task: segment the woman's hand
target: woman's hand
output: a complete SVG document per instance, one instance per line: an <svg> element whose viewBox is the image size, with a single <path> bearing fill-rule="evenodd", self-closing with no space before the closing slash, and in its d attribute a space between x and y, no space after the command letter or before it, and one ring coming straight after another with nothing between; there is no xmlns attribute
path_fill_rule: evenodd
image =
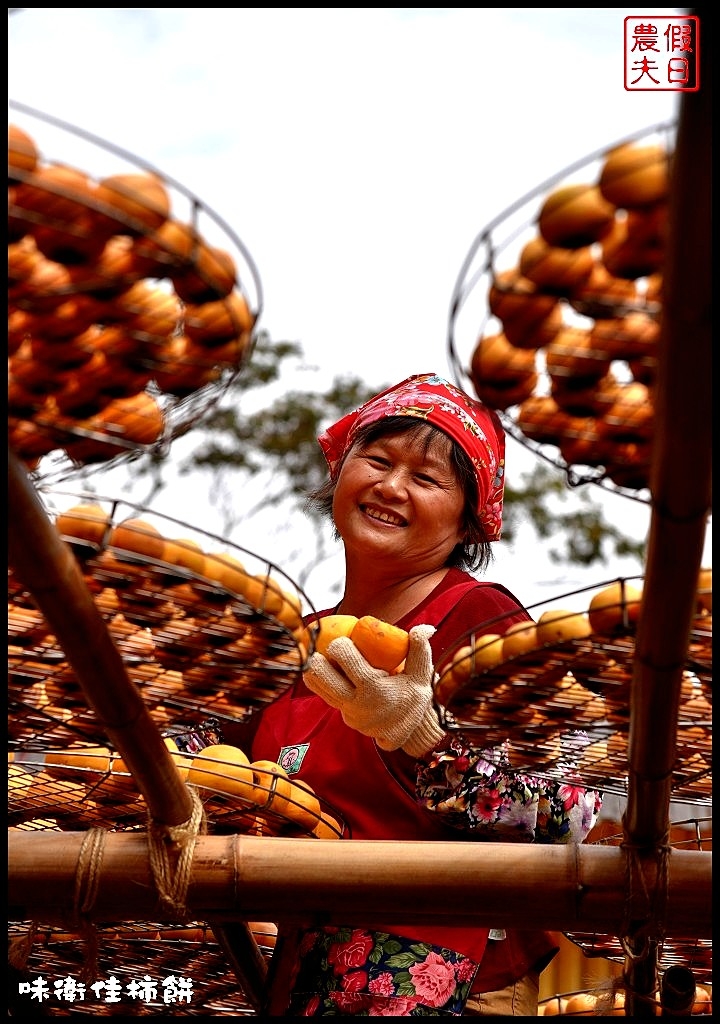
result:
<svg viewBox="0 0 720 1024"><path fill-rule="evenodd" d="M434 664L429 641L436 629L428 625L417 625L409 631L409 647L403 672L392 675L371 666L347 637L336 638L327 649L338 668L320 653L313 654L304 675L306 685L329 705L340 710L344 721L350 727L373 738L383 750L403 749L412 756L418 757L433 749L444 737L433 706Z"/></svg>

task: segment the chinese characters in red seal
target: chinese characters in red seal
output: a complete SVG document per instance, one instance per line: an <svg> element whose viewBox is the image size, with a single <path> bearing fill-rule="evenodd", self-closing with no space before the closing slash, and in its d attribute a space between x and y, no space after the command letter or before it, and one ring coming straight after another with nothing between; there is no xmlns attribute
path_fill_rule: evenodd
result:
<svg viewBox="0 0 720 1024"><path fill-rule="evenodd" d="M700 89L700 18L695 15L661 16L644 15L624 18L624 83L626 91L667 91L694 92Z"/></svg>

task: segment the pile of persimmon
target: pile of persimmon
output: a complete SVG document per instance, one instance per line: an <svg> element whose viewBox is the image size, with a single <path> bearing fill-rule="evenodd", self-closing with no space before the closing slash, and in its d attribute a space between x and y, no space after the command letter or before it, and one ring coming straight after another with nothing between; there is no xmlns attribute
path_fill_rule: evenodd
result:
<svg viewBox="0 0 720 1024"><path fill-rule="evenodd" d="M642 608L643 592L639 585L620 578L596 590L585 611L558 607L545 610L535 621L514 622L503 632L485 631L481 626L440 660L434 694L437 704L457 712L466 697L465 710L475 725L482 725L501 741L507 734L507 719L524 729L539 729L546 738L553 735L553 722L570 717L579 729L589 729L601 721L627 725L635 636ZM712 633L712 569L702 568L697 580L693 637L703 646L699 656L706 656ZM684 674L680 696L687 730L711 718L711 706L705 684L691 673ZM627 740L622 730L583 752L586 758L618 760L627 753ZM477 700L477 687L481 687L484 699Z"/></svg>
<svg viewBox="0 0 720 1024"><path fill-rule="evenodd" d="M538 1016L561 1015L607 1016L626 1016L626 1002L625 991L621 988L616 991L608 990L587 991L557 996L544 1000L538 1005ZM696 984L694 1001L687 1015L712 1014L712 985ZM659 993L645 998L656 1003L654 1011L652 1006L648 1007L649 1015L662 1015Z"/></svg>
<svg viewBox="0 0 720 1024"><path fill-rule="evenodd" d="M587 640L596 635L608 637L633 631L638 619L641 603L641 589L625 581L618 581L605 586L591 598L588 611L576 611L563 608L551 608L541 613L537 620L512 623L504 632L480 632L476 638L455 650L449 661L439 666L441 678L436 691L436 698L444 704L475 675L492 670L514 659L536 653L540 659L547 653L547 649L562 643Z"/></svg>
<svg viewBox="0 0 720 1024"><path fill-rule="evenodd" d="M279 764L268 760L251 761L240 747L224 743L211 744L194 755L181 751L173 737L165 737L164 742L171 754L182 782L197 788L203 799L209 800L216 794L236 799L241 812L255 812L248 830L257 835L276 835L284 826L289 825L317 838L339 839L344 831L342 825L322 804L311 785L301 780L292 779ZM44 778L61 781L70 788L64 797L66 804L71 798L81 806L87 793L94 801L111 802L124 792L136 793L136 784L122 757L103 746L48 751L37 756L44 759L43 771L35 775L13 762L9 762L9 789L17 801L22 794L32 804L31 785L38 792ZM57 798L46 795L41 801L46 814L57 802Z"/></svg>
<svg viewBox="0 0 720 1024"><path fill-rule="evenodd" d="M196 786L207 795L222 793L238 798L257 812L252 828L256 834L276 834L279 825L287 822L318 838L341 838L342 826L323 807L312 786L303 781L292 779L281 765L269 760L250 761L242 749L234 745L221 743L206 747L192 758L186 782Z"/></svg>
<svg viewBox="0 0 720 1024"><path fill-rule="evenodd" d="M8 418L10 442L17 455L34 468L42 457L61 447L75 463L93 463L161 440L169 423L161 397L183 398L239 368L249 353L255 318L240 287L235 259L229 252L205 241L196 225L173 218L169 184L158 174L143 170L108 175L97 180L77 168L44 159L32 135L12 123L8 127Z"/></svg>
<svg viewBox="0 0 720 1024"><path fill-rule="evenodd" d="M493 270L486 300L495 323L476 341L469 359L469 375L479 399L497 410L515 409L516 425L530 441L556 446L564 463L603 470L614 484L634 490L648 487L667 224L671 156L663 146L631 143L607 152L596 182L560 184L543 198L535 219L537 233L522 246L515 266Z"/></svg>
<svg viewBox="0 0 720 1024"><path fill-rule="evenodd" d="M129 572L142 572L150 565L169 578L174 575L201 586L200 596L210 596L209 585L217 587L223 593L245 599L252 607L271 616L292 631L300 631L302 626L300 599L267 573L253 573L234 555L227 551L205 551L197 540L190 538L169 538L149 520L140 516L133 516L114 524L111 515L99 502L87 501L71 507L55 516L55 525L60 535L80 553L101 553L109 559L118 559Z"/></svg>
<svg viewBox="0 0 720 1024"><path fill-rule="evenodd" d="M371 615L358 617L346 614L331 614L318 619L305 632L306 646L310 641L311 632L316 629L314 640L315 650L332 660L332 656L328 650L330 643L340 637L348 637L367 661L374 667L394 674L402 670L408 650L409 634L401 628Z"/></svg>

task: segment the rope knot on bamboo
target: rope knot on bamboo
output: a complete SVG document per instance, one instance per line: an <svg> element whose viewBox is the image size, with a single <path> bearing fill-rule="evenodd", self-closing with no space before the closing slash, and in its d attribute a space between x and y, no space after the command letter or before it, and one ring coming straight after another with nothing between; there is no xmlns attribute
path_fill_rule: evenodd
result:
<svg viewBox="0 0 720 1024"><path fill-rule="evenodd" d="M190 916L186 903L194 852L198 834L205 834L207 827L203 805L195 789L188 787L192 801L192 811L187 821L175 826L161 825L150 819L148 829L149 856L153 877L158 893L160 908L167 917L179 921L187 921Z"/></svg>
<svg viewBox="0 0 720 1024"><path fill-rule="evenodd" d="M645 960L656 946L662 947L665 936L665 916L668 896L669 862L671 851L668 830L652 845L629 842L624 822L624 839L621 846L626 856L626 905L620 942L628 959ZM648 862L655 866L655 881L652 890L648 887L645 870Z"/></svg>
<svg viewBox="0 0 720 1024"><path fill-rule="evenodd" d="M86 832L80 847L76 869L73 902L73 922L79 929L86 943L86 953L85 962L81 972L81 980L87 984L96 976L99 944L97 929L91 921L91 915L98 892L100 872L103 858L106 835L105 829L96 827Z"/></svg>

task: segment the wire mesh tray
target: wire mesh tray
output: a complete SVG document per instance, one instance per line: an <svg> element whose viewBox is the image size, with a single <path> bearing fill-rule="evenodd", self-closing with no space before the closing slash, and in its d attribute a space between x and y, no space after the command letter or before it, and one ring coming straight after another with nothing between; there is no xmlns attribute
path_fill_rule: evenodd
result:
<svg viewBox="0 0 720 1024"><path fill-rule="evenodd" d="M244 244L223 220L183 186L130 153L63 122L11 100L12 122L9 136L8 241L8 422L11 447L40 478L61 478L77 468L127 458L163 447L203 418L231 384L251 355L263 299L259 274ZM35 135L64 154L63 162L41 155ZM69 153L95 168L94 175L67 163Z"/></svg>
<svg viewBox="0 0 720 1024"><path fill-rule="evenodd" d="M626 1002L625 989L617 983L600 984L595 988L557 994L538 1001L538 1016L554 1015L593 1016L626 1016L625 1006ZM707 985L698 979L695 998L690 1015L712 1014L712 984ZM643 997L636 996L639 1002L647 1004L647 1016L661 1015L660 994L659 989L655 992Z"/></svg>
<svg viewBox="0 0 720 1024"><path fill-rule="evenodd" d="M608 158L624 149L655 154L668 166L674 143L675 122L664 122L628 136L571 164L505 209L478 234L464 260L451 296L447 341L449 362L458 386L497 410L507 433L540 458L564 471L571 487L593 482L634 500L648 502L652 416L652 398L662 298L662 270L667 211L667 196L656 197L650 205L626 208L599 195ZM565 238L548 242L543 234L543 212L550 200L570 204L572 189L582 190L607 207L606 220L588 237ZM641 249L646 263L626 259L621 266L618 254L628 256Z"/></svg>
<svg viewBox="0 0 720 1024"><path fill-rule="evenodd" d="M699 983L703 984L712 982L712 940L692 938L665 937L658 950L658 970L663 971L673 966L680 966L690 969ZM712 817L698 817L671 823L668 845L674 849L688 849L701 851L711 855L712 847ZM620 963L625 962L626 954L619 937L607 934L572 931L564 933L567 938L582 950L585 956L592 958L597 957ZM621 846L625 838L622 833L614 833L598 840L591 845Z"/></svg>
<svg viewBox="0 0 720 1024"><path fill-rule="evenodd" d="M88 935L27 922L9 922L9 939L20 943L31 937L32 943L24 967L11 974L10 1000L20 1015L29 1015L30 1006L37 1006L19 986L45 979L49 994L41 1008L43 1015L56 1016L86 1015L155 1016L179 1015L196 1016L212 1015L255 1016L255 1012L242 990L209 926L201 921L175 926L151 922L129 923L116 927L98 926L96 981L107 982L112 976L120 983L116 1002L109 1001L107 990L96 991L85 984L84 998L68 999L67 978L81 985L88 956ZM262 953L270 958L272 936L260 922L254 934ZM185 979L189 984L173 1002L165 1001L171 979ZM149 979L155 988L127 989L134 983L139 986Z"/></svg>
<svg viewBox="0 0 720 1024"><path fill-rule="evenodd" d="M8 763L8 821L10 826L26 831L56 830L75 831L98 827L111 831L143 830L148 824L148 809L132 777L117 754L105 747L71 747L63 750L23 753ZM203 803L208 834L288 835L322 839L341 839L348 831L339 812L306 784L279 777L265 765L205 758L200 750L195 756L171 748L171 753L182 779L197 790Z"/></svg>
<svg viewBox="0 0 720 1024"><path fill-rule="evenodd" d="M484 623L466 634L442 657L434 695L442 722L449 730L458 729L490 747L501 746L514 769L565 779L573 770L585 784L610 792L626 794L630 695L635 649L634 627L640 603L604 605L602 615L613 614L616 624L604 636L593 632L589 612L556 608L548 623L554 631L566 627L569 638L540 643L538 630L545 613L529 626L529 649L507 657L504 615ZM712 619L704 609L695 616L681 688L677 738L677 757L673 771L672 798L702 803L711 799L712 769ZM588 608L596 596L619 583L630 586L627 579L561 596L560 604L571 596ZM569 637L571 630L581 635Z"/></svg>
<svg viewBox="0 0 720 1024"><path fill-rule="evenodd" d="M302 616L315 614L307 595L272 561L180 521L113 499L40 492L50 517L76 554L85 579L130 676L160 728L202 726L210 716L222 721L243 719L276 698L298 679L314 646L316 627L303 627ZM11 568L8 575L9 749L41 749L75 742L104 743L104 733L87 702L73 670L29 591ZM87 502L102 516L94 520ZM87 539L94 529L96 541Z"/></svg>

